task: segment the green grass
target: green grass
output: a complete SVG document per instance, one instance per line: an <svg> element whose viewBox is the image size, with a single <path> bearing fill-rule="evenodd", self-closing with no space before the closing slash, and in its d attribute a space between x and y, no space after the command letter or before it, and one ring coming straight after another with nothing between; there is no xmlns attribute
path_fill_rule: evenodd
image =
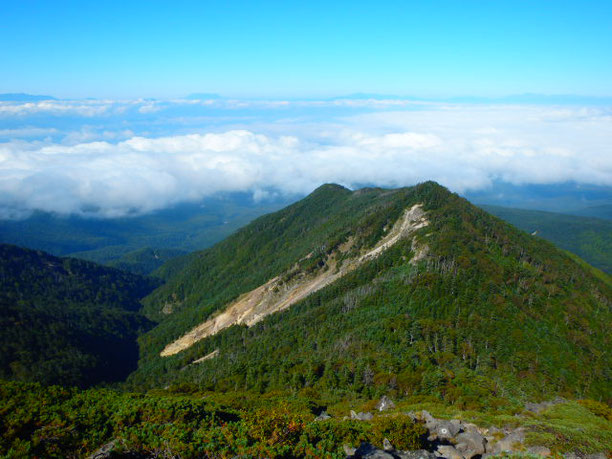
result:
<svg viewBox="0 0 612 459"><path fill-rule="evenodd" d="M612 453L612 423L608 420L595 414L573 400L572 402L555 405L536 416L526 418L522 424L528 431L526 438L526 445L545 445L550 447L553 452L573 452L579 454L589 454L601 452Z"/></svg>

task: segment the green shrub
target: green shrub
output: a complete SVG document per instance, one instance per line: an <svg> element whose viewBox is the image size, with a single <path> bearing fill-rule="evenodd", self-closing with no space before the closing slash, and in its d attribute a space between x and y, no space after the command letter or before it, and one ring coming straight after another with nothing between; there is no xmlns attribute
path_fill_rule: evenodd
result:
<svg viewBox="0 0 612 459"><path fill-rule="evenodd" d="M395 448L403 450L421 449L424 445L424 442L427 431L425 427L420 423L414 422L409 416L403 415L394 416L376 417L372 422L370 441L375 445L379 446L383 444L383 440L387 438Z"/></svg>
<svg viewBox="0 0 612 459"><path fill-rule="evenodd" d="M302 444L314 445L318 450L327 451L341 451L343 445L346 444L354 446L358 446L360 442L369 439L371 424L352 420L339 420L331 419L326 421L314 422L307 425L302 440Z"/></svg>
<svg viewBox="0 0 612 459"><path fill-rule="evenodd" d="M594 414L610 421L612 421L612 409L607 405L601 402L596 401L588 399L580 400L579 399L578 403L585 407Z"/></svg>
<svg viewBox="0 0 612 459"><path fill-rule="evenodd" d="M261 408L254 411L245 413L244 418L249 436L256 442L263 443L272 446L282 446L297 443L305 427L305 422L302 417L291 410L286 403L270 408Z"/></svg>

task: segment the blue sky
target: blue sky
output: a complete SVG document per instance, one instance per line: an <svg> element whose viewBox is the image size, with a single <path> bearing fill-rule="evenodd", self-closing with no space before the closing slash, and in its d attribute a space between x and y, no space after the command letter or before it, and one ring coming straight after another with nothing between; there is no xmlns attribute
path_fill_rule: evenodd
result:
<svg viewBox="0 0 612 459"><path fill-rule="evenodd" d="M96 97L177 97L194 92L212 92L235 97L321 97L360 92L438 97L472 95L497 96L526 93L612 96L612 1L402 1L394 2L266 1L96 1L44 1L4 0L0 17L0 39L3 69L0 73L0 92L24 92L49 94L63 98Z"/></svg>
<svg viewBox="0 0 612 459"><path fill-rule="evenodd" d="M55 95L54 101L4 97L0 101L0 218L20 218L37 209L64 214L90 214L105 218L142 213L224 192L250 192L255 196L306 194L327 181L352 187L368 184L395 188L433 179L457 192L497 193L499 184L515 187L570 185L600 187L612 202L612 1L431 0L391 2L287 1L53 1L5 0L0 11L0 92ZM193 93L217 93L224 97L184 97ZM358 96L354 93L381 94L385 97Z"/></svg>

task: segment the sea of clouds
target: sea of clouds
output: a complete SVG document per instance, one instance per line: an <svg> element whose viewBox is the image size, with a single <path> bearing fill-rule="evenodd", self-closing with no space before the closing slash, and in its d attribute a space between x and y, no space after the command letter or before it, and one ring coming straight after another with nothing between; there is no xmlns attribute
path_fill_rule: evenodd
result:
<svg viewBox="0 0 612 459"><path fill-rule="evenodd" d="M395 188L433 179L457 192L485 189L497 180L513 184L551 184L567 182L612 187L612 109L606 106L489 104L467 104L372 98L288 101L197 99L174 100L55 100L28 102L0 102L0 218L21 218L36 209L64 214L85 214L106 217L142 214L180 202L195 201L219 192L249 192L259 199L270 193L306 194L322 183L335 182L349 187L366 184Z"/></svg>

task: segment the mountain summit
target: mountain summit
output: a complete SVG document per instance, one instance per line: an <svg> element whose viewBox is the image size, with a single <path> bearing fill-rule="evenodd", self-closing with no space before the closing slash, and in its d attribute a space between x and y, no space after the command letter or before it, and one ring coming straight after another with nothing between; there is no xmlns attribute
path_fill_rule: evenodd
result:
<svg viewBox="0 0 612 459"><path fill-rule="evenodd" d="M610 340L607 328L610 322L611 287L552 245L519 231L431 181L413 187L389 190L374 188L351 191L337 185L324 185L302 200L280 211L259 218L219 244L194 256L192 263L145 299L145 313L160 324L141 338L141 362L129 381L137 387L189 381L214 390L251 389L260 391L314 388L321 392L352 393L375 396L390 392L397 395L428 394L467 406L485 404L492 397L536 398L552 394L600 397L610 393Z"/></svg>

